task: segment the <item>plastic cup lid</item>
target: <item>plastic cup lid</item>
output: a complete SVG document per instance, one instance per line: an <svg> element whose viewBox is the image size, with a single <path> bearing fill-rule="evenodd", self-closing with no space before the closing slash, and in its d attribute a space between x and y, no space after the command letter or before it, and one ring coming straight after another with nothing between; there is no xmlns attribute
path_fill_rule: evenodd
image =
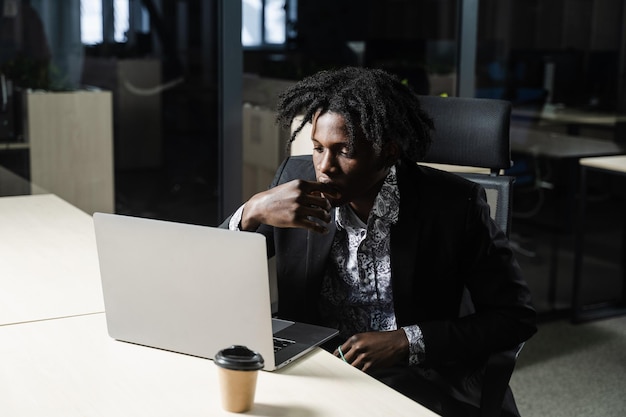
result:
<svg viewBox="0 0 626 417"><path fill-rule="evenodd" d="M264 359L260 354L249 349L245 346L238 345L234 345L219 351L214 358L214 362L219 366L226 369L250 371L262 369L264 366Z"/></svg>

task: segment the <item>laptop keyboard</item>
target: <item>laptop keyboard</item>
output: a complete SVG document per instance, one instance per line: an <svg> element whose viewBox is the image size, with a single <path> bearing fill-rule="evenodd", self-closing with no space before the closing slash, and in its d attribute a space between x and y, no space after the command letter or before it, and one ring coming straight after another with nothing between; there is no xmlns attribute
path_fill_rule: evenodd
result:
<svg viewBox="0 0 626 417"><path fill-rule="evenodd" d="M295 341L274 337L273 339L274 343L274 352L277 352L286 347L290 345L295 343Z"/></svg>

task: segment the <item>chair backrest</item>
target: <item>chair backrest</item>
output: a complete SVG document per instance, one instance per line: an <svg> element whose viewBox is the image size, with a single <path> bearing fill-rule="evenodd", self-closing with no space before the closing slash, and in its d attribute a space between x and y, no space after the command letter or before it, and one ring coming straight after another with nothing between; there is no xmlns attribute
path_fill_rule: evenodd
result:
<svg viewBox="0 0 626 417"><path fill-rule="evenodd" d="M489 171L491 175L458 172L458 174L480 184L485 188L492 217L508 237L510 230L512 177L499 175L501 171L511 166L509 131L510 127L511 104L507 101L486 99L428 96L420 96L422 107L433 119L435 127L432 145L423 162L484 168Z"/></svg>
<svg viewBox="0 0 626 417"><path fill-rule="evenodd" d="M435 126L433 137L433 143L423 162L487 168L494 174L511 166L509 131L510 127L511 107L509 102L501 100L430 96L420 96L423 109L433 118Z"/></svg>

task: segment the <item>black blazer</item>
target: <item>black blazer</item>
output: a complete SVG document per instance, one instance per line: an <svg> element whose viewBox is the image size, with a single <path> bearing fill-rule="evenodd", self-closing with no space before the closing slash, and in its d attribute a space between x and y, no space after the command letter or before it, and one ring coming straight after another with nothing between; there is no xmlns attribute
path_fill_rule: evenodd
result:
<svg viewBox="0 0 626 417"><path fill-rule="evenodd" d="M536 331L535 314L528 289L505 235L491 219L484 189L477 184L450 173L402 161L396 166L400 196L400 211L398 223L391 229L392 284L396 317L399 326L419 324L424 337L427 365L465 363L469 360L481 359L492 352L512 347L526 340ZM334 218L329 225L330 232L324 235L302 229L261 226L256 231L265 235L269 257L276 255L279 296L279 315L284 318L313 323L320 323L317 304L326 263L334 236ZM295 179L316 180L311 155L287 158L278 169L271 187ZM458 317L464 285L470 290L476 313L463 318ZM228 218L221 227L228 227Z"/></svg>

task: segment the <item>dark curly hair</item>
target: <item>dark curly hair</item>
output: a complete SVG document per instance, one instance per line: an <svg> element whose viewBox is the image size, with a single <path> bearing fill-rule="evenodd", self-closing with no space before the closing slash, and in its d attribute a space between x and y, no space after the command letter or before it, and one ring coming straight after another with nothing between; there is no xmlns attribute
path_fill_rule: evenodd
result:
<svg viewBox="0 0 626 417"><path fill-rule="evenodd" d="M284 128L289 128L294 118L303 114L303 119L291 136L288 147L307 122L311 122L317 111L337 113L344 117L349 139L352 145L356 133L362 132L364 138L372 143L379 153L385 143L396 142L402 150L401 158L407 158L414 162L422 160L429 148L431 141L432 119L422 110L417 94L408 86L402 83L397 77L382 70L357 67L348 67L336 70L325 70L305 78L279 95L277 110L277 120Z"/></svg>

